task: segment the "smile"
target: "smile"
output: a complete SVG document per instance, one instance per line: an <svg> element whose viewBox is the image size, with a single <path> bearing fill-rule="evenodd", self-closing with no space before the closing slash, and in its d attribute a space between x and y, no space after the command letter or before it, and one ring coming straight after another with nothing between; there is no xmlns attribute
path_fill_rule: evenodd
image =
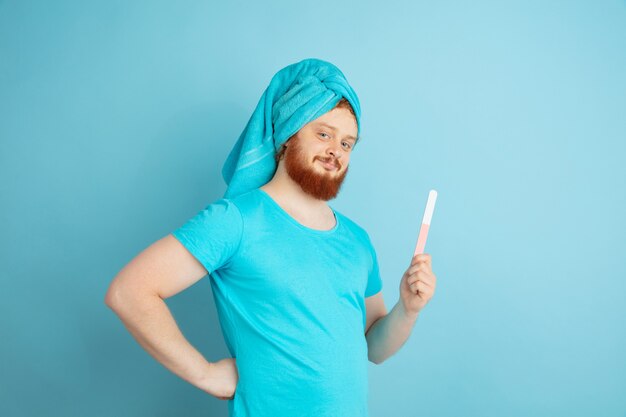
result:
<svg viewBox="0 0 626 417"><path fill-rule="evenodd" d="M323 162L322 160L319 160L324 167L329 170L336 170L338 169L336 165L332 163Z"/></svg>

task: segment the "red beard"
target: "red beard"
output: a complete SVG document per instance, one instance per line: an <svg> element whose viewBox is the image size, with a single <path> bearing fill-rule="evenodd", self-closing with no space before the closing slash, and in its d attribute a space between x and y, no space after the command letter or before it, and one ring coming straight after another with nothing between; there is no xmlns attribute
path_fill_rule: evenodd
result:
<svg viewBox="0 0 626 417"><path fill-rule="evenodd" d="M316 157L312 162L306 159L305 155L297 140L292 140L287 147L284 155L285 169L288 174L302 189L306 193L317 199L327 201L336 197L348 171L348 166L341 174L337 175L337 173L342 166L339 162L333 158L324 158ZM326 171L318 161L335 163L338 168L336 171ZM311 164L319 164L322 172L318 172Z"/></svg>

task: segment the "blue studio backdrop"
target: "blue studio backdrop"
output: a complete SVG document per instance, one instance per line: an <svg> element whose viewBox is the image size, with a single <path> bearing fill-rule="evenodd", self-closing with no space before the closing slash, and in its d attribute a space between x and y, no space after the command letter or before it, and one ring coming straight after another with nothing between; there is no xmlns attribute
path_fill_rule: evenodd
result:
<svg viewBox="0 0 626 417"><path fill-rule="evenodd" d="M366 228L377 251L388 311L398 300L400 279L410 262L429 189L439 191L427 246L438 281L435 296L424 309L404 347L381 365L369 364L369 409L372 417L626 416L626 186L626 3L622 1L390 1L381 3L320 1L316 2L106 1L0 1L0 286L0 416L226 416L227 404L203 392L169 372L142 349L103 300L112 278L137 254L225 193L221 167L275 71L310 56L336 63L358 93L362 108L362 142L355 149L342 191L330 204ZM211 362L227 356L207 276L186 291L166 300L185 336Z"/></svg>

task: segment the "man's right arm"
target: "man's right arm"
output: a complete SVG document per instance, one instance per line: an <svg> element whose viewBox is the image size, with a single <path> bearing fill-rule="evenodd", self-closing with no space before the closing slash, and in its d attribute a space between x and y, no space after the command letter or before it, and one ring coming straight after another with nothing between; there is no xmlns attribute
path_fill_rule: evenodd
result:
<svg viewBox="0 0 626 417"><path fill-rule="evenodd" d="M228 358L215 363L208 362L183 336L164 300L191 286L207 274L207 270L173 235L169 234L151 245L139 254L119 272L112 282L105 297L105 302L119 317L129 331L141 346L165 367L183 379L206 392L221 399L231 398L234 392L237 380L236 368L234 359Z"/></svg>

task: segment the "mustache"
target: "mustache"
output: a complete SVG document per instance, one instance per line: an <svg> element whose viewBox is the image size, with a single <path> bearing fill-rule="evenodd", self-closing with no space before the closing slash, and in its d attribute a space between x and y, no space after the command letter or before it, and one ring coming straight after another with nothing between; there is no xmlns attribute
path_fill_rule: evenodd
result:
<svg viewBox="0 0 626 417"><path fill-rule="evenodd" d="M339 162L336 158L329 157L327 158L318 157L318 159L325 163L329 163L333 164L337 169L341 168L341 164Z"/></svg>

